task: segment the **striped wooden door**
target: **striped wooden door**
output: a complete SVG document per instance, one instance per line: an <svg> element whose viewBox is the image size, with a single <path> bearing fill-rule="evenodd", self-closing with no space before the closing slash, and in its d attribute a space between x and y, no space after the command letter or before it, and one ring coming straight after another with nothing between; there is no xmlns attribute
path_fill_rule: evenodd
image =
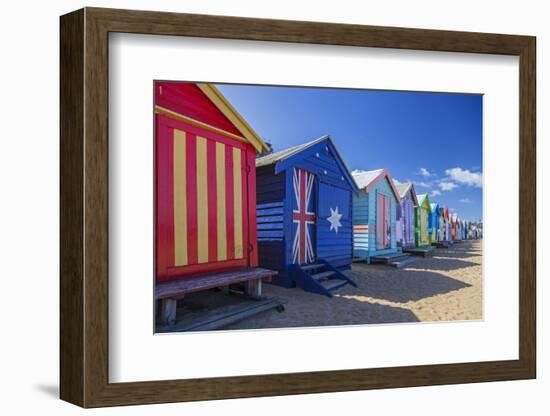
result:
<svg viewBox="0 0 550 416"><path fill-rule="evenodd" d="M404 245L408 245L410 241L410 204L409 200L405 199L404 201L403 199L403 223L404 221L403 230L404 236L403 241L404 239Z"/></svg>
<svg viewBox="0 0 550 416"><path fill-rule="evenodd" d="M422 208L420 208L420 219L419 223L420 229L420 243L424 245L428 244L429 240L428 229L428 214L426 210Z"/></svg>
<svg viewBox="0 0 550 416"><path fill-rule="evenodd" d="M157 182L156 192L157 208L157 258L157 279L162 280L247 265L248 230L247 203L247 161L245 144L218 134L191 126L159 115L157 119Z"/></svg>
<svg viewBox="0 0 550 416"><path fill-rule="evenodd" d="M414 245L414 208L413 204L409 200L409 244Z"/></svg>
<svg viewBox="0 0 550 416"><path fill-rule="evenodd" d="M389 248L390 244L391 231L390 224L390 202L388 197L382 194L378 193L377 196L377 216L376 220L377 234L377 243L376 245L377 249L382 249Z"/></svg>
<svg viewBox="0 0 550 416"><path fill-rule="evenodd" d="M387 196L384 199L384 248L390 248L391 244L391 231L390 208L390 200Z"/></svg>

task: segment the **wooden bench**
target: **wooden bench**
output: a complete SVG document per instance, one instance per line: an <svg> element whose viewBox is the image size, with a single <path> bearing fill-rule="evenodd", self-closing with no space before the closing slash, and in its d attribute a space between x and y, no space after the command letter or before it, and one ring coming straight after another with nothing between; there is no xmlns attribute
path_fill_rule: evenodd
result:
<svg viewBox="0 0 550 416"><path fill-rule="evenodd" d="M160 300L161 305L160 316L161 324L166 325L171 325L175 323L176 317L177 300L184 298L186 294L216 288L227 287L233 284L244 283L247 296L258 301L262 299L262 281L271 279L278 272L262 268L251 268L249 269L242 269L212 274L184 278L163 282L157 282L155 288L155 299Z"/></svg>

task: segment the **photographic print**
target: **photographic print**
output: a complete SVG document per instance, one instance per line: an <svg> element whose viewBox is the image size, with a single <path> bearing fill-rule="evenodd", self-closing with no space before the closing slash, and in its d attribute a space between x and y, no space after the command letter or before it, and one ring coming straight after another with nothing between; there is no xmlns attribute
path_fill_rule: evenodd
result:
<svg viewBox="0 0 550 416"><path fill-rule="evenodd" d="M482 242L483 233L482 128L483 95L469 94L205 83L155 80L155 199L156 268L155 272L156 332L257 329L475 320L483 319Z"/></svg>
<svg viewBox="0 0 550 416"><path fill-rule="evenodd" d="M83 407L160 403L528 379L536 378L536 38L528 36L140 11L86 8L63 15L60 23L60 398ZM280 353L282 345L301 345L290 354Z"/></svg>

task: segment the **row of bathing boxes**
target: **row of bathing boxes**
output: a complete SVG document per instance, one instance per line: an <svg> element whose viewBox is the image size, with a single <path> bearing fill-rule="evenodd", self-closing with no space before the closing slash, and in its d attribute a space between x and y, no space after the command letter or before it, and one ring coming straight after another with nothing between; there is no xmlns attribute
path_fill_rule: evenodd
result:
<svg viewBox="0 0 550 416"><path fill-rule="evenodd" d="M308 291L329 295L331 291L345 284L355 284L341 272L355 261L401 263L403 251L470 237L469 225L437 203L430 203L428 195L416 195L413 184L395 184L388 170L383 169L365 172L350 172L332 139L326 136L282 151L267 153L271 150L212 84L155 82L156 182L156 261L157 299L163 300L164 320L173 321L177 300L194 291L210 289L222 284L245 284L249 295L261 297L261 280L267 280L284 287L299 286Z"/></svg>

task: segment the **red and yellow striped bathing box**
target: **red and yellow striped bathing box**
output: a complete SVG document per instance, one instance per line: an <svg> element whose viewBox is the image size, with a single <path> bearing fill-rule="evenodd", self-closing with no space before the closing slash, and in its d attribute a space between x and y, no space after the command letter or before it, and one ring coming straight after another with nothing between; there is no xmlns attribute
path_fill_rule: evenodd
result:
<svg viewBox="0 0 550 416"><path fill-rule="evenodd" d="M156 138L156 267L157 281L248 266L253 267L257 266L255 175L255 154L265 146L215 88L208 84L157 82L155 86Z"/></svg>

